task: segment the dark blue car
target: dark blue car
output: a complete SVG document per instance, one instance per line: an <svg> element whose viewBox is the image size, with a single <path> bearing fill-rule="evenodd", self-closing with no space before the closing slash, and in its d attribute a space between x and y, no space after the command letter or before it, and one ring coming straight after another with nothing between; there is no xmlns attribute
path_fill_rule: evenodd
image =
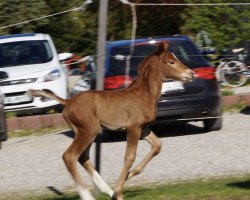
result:
<svg viewBox="0 0 250 200"><path fill-rule="evenodd" d="M179 120L190 121L203 121L205 130L208 131L220 130L222 126L221 111L221 100L218 83L214 74L215 70L213 66L211 66L189 38L184 36L175 36L177 37L172 37L149 39L136 39L134 43L134 49L130 58L131 46L131 40L125 40L110 42L107 45L106 53L107 55L105 63L105 82L104 86L105 90L114 90L126 87L137 75L138 66L144 57L154 52L159 42L166 40L170 42L170 46L169 51L175 54L178 59L196 73L196 77L194 81L184 84L178 81L171 80L167 80L163 83L162 94L158 102L158 110L156 124Z"/></svg>

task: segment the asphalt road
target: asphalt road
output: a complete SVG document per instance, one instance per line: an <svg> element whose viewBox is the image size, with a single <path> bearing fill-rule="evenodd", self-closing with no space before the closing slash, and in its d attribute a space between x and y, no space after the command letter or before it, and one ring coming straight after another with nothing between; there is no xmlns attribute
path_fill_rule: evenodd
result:
<svg viewBox="0 0 250 200"><path fill-rule="evenodd" d="M169 181L176 181L223 176L242 175L250 172L250 130L250 114L248 110L243 114L227 114L223 116L224 120L224 125L222 130L208 133L204 133L202 129L202 124L198 122L190 124L179 124L163 126L155 130L157 134L161 137L163 144L162 152L155 158L151 162L141 174L128 181L126 186L159 183ZM63 153L72 141L69 132L63 133L54 133L49 135L36 137L13 138L4 143L1 151L0 149L0 199L4 198L14 193L18 195L17 199L22 199L27 195L38 193L62 193L68 191L75 191L74 184L64 165L61 157ZM122 141L116 142L106 142L102 144L101 174L108 183L113 187L116 181L123 163L123 159L126 143ZM140 141L138 149L137 158L135 163L142 159L150 147L146 141ZM84 170L79 165L79 170L82 174L82 178L92 187L92 182ZM95 145L93 145L91 152L91 158L94 162Z"/></svg>

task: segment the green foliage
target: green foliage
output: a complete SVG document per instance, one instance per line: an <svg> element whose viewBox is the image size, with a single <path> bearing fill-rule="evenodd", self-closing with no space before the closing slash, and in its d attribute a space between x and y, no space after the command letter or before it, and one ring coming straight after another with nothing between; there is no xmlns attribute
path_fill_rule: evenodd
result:
<svg viewBox="0 0 250 200"><path fill-rule="evenodd" d="M221 92L222 96L229 96L234 95L234 91L229 89L222 89Z"/></svg>
<svg viewBox="0 0 250 200"><path fill-rule="evenodd" d="M85 10L79 11L74 11L32 22L8 28L0 29L0 34L24 33L31 32L36 32L47 33L51 35L59 52L70 52L77 53L81 55L94 54L96 53L96 48L98 27L99 0L94 0L92 4L89 4ZM0 22L1 26L5 26L37 18L75 8L82 5L84 1L80 0L64 1L66 0L36 0L25 1L19 0L4 0L0 2ZM180 14L184 8L182 7L168 6L152 7L146 7L136 7L138 24L137 33L137 37L145 37L160 36L180 33L179 27L182 22L180 18ZM130 6L122 4L120 1L114 0L109 0L107 40L129 39L131 35L132 19L131 9ZM145 1L136 0L137 3L144 2L144 3L151 2L151 0L143 0ZM157 3L162 3L167 2L164 0L158 0ZM184 0L178 0L177 3L183 3Z"/></svg>
<svg viewBox="0 0 250 200"><path fill-rule="evenodd" d="M44 16L48 14L48 8L44 0L31 0L27 1L19 0L1 0L0 3L0 21L1 27L6 26L33 19ZM40 19L42 20L27 22L29 23L22 24L4 29L0 29L0 34L11 34L29 32L34 32L34 30L38 27L48 24L48 19Z"/></svg>
<svg viewBox="0 0 250 200"><path fill-rule="evenodd" d="M237 6L194 6L186 8L185 13L182 14L182 17L185 22L184 26L182 28L183 32L195 35L202 30L208 32L218 50L228 47L229 48L236 47L240 43L245 41L249 39L250 25L250 17L249 6L244 6L241 5ZM186 0L187 3L228 3L228 0L203 0L202 2L197 0ZM244 3L249 3L249 0L241 0L240 2ZM229 2L233 2L238 3L238 1L233 1L233 0Z"/></svg>
<svg viewBox="0 0 250 200"><path fill-rule="evenodd" d="M202 30L208 31L215 45L219 50L224 48L237 46L241 42L249 39L250 25L250 17L249 6L193 6L189 7L181 6L136 6L137 16L137 26L136 37L144 37L163 36L183 33L190 35L195 35ZM79 11L74 11L35 21L31 21L27 23L0 29L0 34L6 34L36 32L47 33L51 35L59 52L68 52L77 53L81 55L96 54L96 48L98 29L99 0L93 0L93 3L89 4L85 10ZM60 0L32 0L28 1L20 0L2 0L0 3L0 21L1 27L6 26L60 12L81 6L85 2L82 0L74 0L70 1ZM122 4L119 0L109 0L107 36L107 40L129 39L131 35L132 17L130 6ZM175 0L174 3L216 3L229 2L226 0L204 0L201 2L197 0ZM142 3L149 3L153 0L131 0L131 2ZM165 3L170 1L164 0L158 0L154 3ZM249 0L243 0L240 2L249 2Z"/></svg>
<svg viewBox="0 0 250 200"><path fill-rule="evenodd" d="M236 113L240 112L245 109L247 108L247 106L245 102L244 101L240 101L242 102L239 102L235 104L228 106L223 106L222 111L223 109L223 113L227 112L228 113Z"/></svg>
<svg viewBox="0 0 250 200"><path fill-rule="evenodd" d="M51 134L57 132L61 132L70 130L68 126L62 126L60 127L43 127L38 129L32 130L19 129L12 132L8 132L8 136L11 138L21 137L28 136L39 136Z"/></svg>
<svg viewBox="0 0 250 200"><path fill-rule="evenodd" d="M15 118L16 117L16 113L14 112L7 112L5 115L6 118L8 119Z"/></svg>

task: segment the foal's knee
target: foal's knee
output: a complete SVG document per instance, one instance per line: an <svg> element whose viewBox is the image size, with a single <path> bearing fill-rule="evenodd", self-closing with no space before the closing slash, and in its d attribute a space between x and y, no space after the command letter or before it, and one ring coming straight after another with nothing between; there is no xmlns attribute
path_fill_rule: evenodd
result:
<svg viewBox="0 0 250 200"><path fill-rule="evenodd" d="M70 170L71 170L75 163L75 161L71 155L69 153L65 152L62 156L62 158L65 164L69 171Z"/></svg>

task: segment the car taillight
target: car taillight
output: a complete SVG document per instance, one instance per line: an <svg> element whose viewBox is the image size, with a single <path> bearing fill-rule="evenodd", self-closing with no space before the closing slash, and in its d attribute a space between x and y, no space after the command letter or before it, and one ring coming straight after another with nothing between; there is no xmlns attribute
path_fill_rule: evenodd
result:
<svg viewBox="0 0 250 200"><path fill-rule="evenodd" d="M202 68L197 68L193 69L194 73L195 71L196 77L208 80L210 79L214 79L216 78L215 73L215 68L213 67L200 67Z"/></svg>
<svg viewBox="0 0 250 200"><path fill-rule="evenodd" d="M126 86L126 84L128 84L132 82L132 78L129 76L128 75L127 79L125 75L117 75L119 76L107 77L105 78L104 83L104 88L108 90L114 89L118 89Z"/></svg>

